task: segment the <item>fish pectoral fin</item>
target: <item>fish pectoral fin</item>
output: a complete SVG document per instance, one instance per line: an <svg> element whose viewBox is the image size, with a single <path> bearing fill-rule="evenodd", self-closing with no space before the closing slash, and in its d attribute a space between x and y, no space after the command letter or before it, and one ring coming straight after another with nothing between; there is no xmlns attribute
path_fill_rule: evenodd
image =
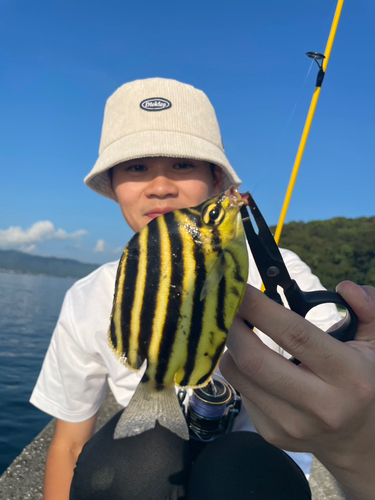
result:
<svg viewBox="0 0 375 500"><path fill-rule="evenodd" d="M227 264L225 257L224 252L220 252L220 253L216 261L210 270L207 275L201 291L200 298L201 301L205 299L208 295L216 290L219 284L226 272Z"/></svg>
<svg viewBox="0 0 375 500"><path fill-rule="evenodd" d="M114 439L118 439L137 435L142 433L155 427L156 421L185 440L189 440L189 435L188 428L173 385L159 390L155 390L155 383L152 381L142 382L141 380L129 404L124 410L116 426L114 434Z"/></svg>

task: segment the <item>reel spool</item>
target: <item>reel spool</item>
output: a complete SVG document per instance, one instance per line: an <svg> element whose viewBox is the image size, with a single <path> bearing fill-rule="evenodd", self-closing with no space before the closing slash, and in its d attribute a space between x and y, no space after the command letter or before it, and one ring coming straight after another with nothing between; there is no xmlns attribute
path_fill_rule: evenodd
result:
<svg viewBox="0 0 375 500"><path fill-rule="evenodd" d="M223 380L214 377L207 386L194 390L189 402L185 416L189 429L189 435L191 439L203 442L207 442L215 440L219 435L229 433L233 427L234 421L240 410L241 404L241 398L230 384ZM179 398L181 407L186 395L186 391L179 391Z"/></svg>

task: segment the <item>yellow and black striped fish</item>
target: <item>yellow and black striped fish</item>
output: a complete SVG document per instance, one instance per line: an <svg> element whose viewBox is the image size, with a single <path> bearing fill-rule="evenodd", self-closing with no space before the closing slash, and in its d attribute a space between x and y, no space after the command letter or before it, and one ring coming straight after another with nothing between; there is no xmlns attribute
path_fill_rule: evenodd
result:
<svg viewBox="0 0 375 500"><path fill-rule="evenodd" d="M155 426L156 421L188 440L188 430L175 391L175 385L194 388L207 384L221 357L228 332L245 292L248 273L248 258L243 228L239 211L246 201L239 193L236 186L232 186L229 190L208 200L195 208L176 210L154 219L130 240L122 256L117 273L114 299L109 332L109 343L118 358L130 369L138 371L146 359L148 364L145 373L131 401L119 420L115 432L115 438L135 435Z"/></svg>

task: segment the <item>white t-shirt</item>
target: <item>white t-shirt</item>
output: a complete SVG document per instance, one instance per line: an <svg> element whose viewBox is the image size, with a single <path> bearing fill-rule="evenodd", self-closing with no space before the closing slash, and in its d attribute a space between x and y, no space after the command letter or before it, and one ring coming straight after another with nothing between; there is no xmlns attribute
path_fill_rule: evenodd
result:
<svg viewBox="0 0 375 500"><path fill-rule="evenodd" d="M43 411L59 419L70 422L82 422L93 416L99 409L104 398L108 383L119 405L127 406L144 372L144 368L135 373L127 369L115 356L108 344L107 336L114 292L114 287L118 261L103 265L92 273L74 284L66 294L60 315L47 352L42 369L30 399L32 404ZM301 261L297 255L287 250L281 250L283 257L291 276L304 291L323 289L317 277L313 276L307 265ZM315 315L310 315L309 319L324 330L340 319L335 306L330 304L321 306ZM249 283L260 289L261 279L251 254L249 254ZM244 408L237 419L234 430L255 430ZM290 453L307 475L311 465L311 459L308 454L298 454ZM265 343L278 352L282 352L278 346L265 335L259 332L259 335Z"/></svg>

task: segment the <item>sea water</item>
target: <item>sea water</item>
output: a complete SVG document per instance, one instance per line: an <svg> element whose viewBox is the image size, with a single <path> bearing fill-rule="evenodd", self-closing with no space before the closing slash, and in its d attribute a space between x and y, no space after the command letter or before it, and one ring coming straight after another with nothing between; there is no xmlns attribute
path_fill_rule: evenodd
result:
<svg viewBox="0 0 375 500"><path fill-rule="evenodd" d="M36 409L28 401L36 381L59 314L65 293L71 287L75 280L66 278L59 278L18 274L0 273L0 474L4 471L25 446L29 444L50 420L51 417Z"/></svg>

